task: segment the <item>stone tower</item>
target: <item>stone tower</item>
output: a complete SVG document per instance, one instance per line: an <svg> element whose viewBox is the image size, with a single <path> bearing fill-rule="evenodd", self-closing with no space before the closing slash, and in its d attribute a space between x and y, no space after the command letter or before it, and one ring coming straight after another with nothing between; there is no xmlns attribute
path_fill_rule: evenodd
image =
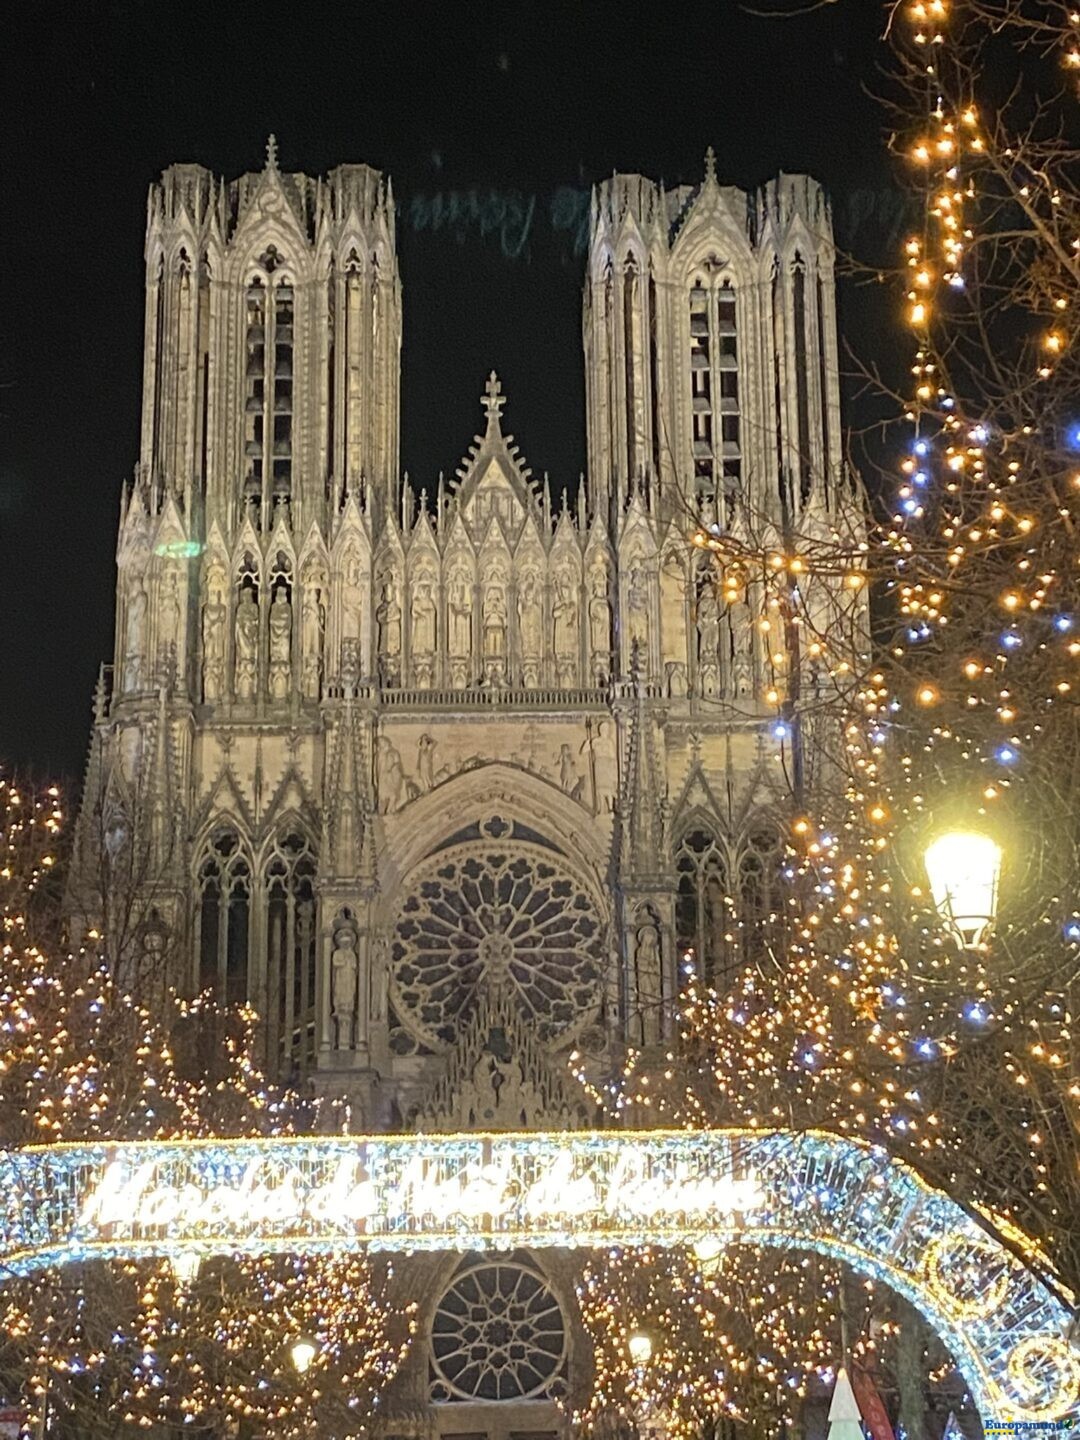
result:
<svg viewBox="0 0 1080 1440"><path fill-rule="evenodd" d="M272 141L263 171L228 183L193 165L173 166L149 192L144 393L140 462L121 506L115 656L98 689L71 904L75 914L122 913L131 973L255 1003L269 1065L353 1103L356 1128L498 1129L582 1124L591 1117L565 1063L573 1047L600 1073L630 1044L652 1048L668 1038L684 955L717 980L764 941L772 919L782 836L771 808L785 787L772 723L790 654L751 622L751 595L720 596L705 555L690 543L699 524L755 535L849 523L854 501L841 469L830 218L821 189L803 177L782 177L752 196L717 184L711 154L701 186L669 191L641 177L617 175L596 190L584 303L589 473L574 495L537 482L503 423L507 400L493 372L483 389L481 425L452 479L417 492L398 478L401 306L391 185L366 165L343 165L324 179L281 173ZM556 1427L554 1396L582 1382L566 1256L446 1257L424 1261L429 1327L399 1383L408 1406L443 1433L546 1434ZM531 1296L515 1323L528 1364L464 1363L454 1319L466 1294L490 1309L509 1293ZM494 1289L477 1276L505 1269Z"/></svg>

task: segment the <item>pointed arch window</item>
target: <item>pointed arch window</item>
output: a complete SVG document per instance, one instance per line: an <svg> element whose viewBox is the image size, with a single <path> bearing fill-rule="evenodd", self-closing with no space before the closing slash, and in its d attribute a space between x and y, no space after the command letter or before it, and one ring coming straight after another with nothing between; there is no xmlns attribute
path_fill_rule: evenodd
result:
<svg viewBox="0 0 1080 1440"><path fill-rule="evenodd" d="M267 943L265 976L268 1053L271 1060L278 1059L283 1074L292 1071L305 1072L314 1064L316 948L315 902L316 858L309 840L297 829L287 830L276 840L263 872Z"/></svg>
<svg viewBox="0 0 1080 1440"><path fill-rule="evenodd" d="M696 490L702 499L722 508L726 519L730 519L742 478L742 428L737 295L728 278L715 272L719 262L711 261L708 268L694 277L689 294L691 439Z"/></svg>
<svg viewBox="0 0 1080 1440"><path fill-rule="evenodd" d="M776 954L783 935L783 897L781 887L782 846L776 833L763 826L752 830L734 843L706 824L688 828L678 844L675 857L678 880L676 923L680 953L690 952L694 974L716 990L724 991L739 967L771 953Z"/></svg>
<svg viewBox="0 0 1080 1440"><path fill-rule="evenodd" d="M258 530L271 525L276 509L290 504L292 484L294 296L292 285L281 271L283 262L273 245L258 260L258 270L248 285L245 298L244 504Z"/></svg>
<svg viewBox="0 0 1080 1440"><path fill-rule="evenodd" d="M240 1004L248 998L248 971L251 907L251 868L236 831L228 827L217 830L210 838L197 872L198 907L196 917L200 988L210 990L226 1004Z"/></svg>

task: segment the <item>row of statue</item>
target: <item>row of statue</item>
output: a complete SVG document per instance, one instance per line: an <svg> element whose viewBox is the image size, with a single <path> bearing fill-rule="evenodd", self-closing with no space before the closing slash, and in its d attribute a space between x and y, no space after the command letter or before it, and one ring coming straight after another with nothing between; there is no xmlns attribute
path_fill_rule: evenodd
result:
<svg viewBox="0 0 1080 1440"><path fill-rule="evenodd" d="M305 574L296 594L289 574L272 574L267 598L261 595L256 574L246 570L233 592L230 643L229 587L222 567L208 569L199 628L202 699L210 705L228 698L251 703L260 693L277 702L289 700L295 688L306 701L321 699L328 670L327 636L331 610L340 647L330 673L349 683L371 675L387 686L467 688L471 684L574 687L582 683L603 687L613 674L613 608L608 567L603 562L590 570L586 594L569 576L556 575L547 588L536 571L527 569L515 586L498 570L476 588L463 573L451 573L442 605L434 577L422 572L413 581L405 616L399 579L390 572L382 574L369 643L364 633L363 576L347 567L336 608L329 603L326 573L318 569ZM757 694L766 658L747 605L721 602L712 586L704 586L693 603L693 669L698 694L739 699ZM178 569L169 566L160 576L153 605L143 579L131 586L126 603L122 689L135 694L158 683L162 668L183 666L182 594ZM691 665L659 654L660 595L653 578L638 564L628 574L622 630L625 657L636 652L644 679L659 679L673 696L689 694ZM151 616L157 668L150 664Z"/></svg>

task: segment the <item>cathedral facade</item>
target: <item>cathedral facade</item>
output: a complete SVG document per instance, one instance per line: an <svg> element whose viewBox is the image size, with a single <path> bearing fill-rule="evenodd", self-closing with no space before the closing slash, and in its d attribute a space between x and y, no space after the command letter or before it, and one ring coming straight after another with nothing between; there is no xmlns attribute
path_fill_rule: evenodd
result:
<svg viewBox="0 0 1080 1440"><path fill-rule="evenodd" d="M829 531L850 499L842 471L831 223L822 190L808 178L783 176L752 195L717 183L711 152L701 185L670 190L638 175L617 175L595 189L584 291L588 474L571 492L537 482L505 426L512 409L494 372L482 386L480 425L453 477L417 491L398 475L401 296L391 182L366 165L343 165L322 179L281 172L272 144L263 170L226 183L198 165L173 165L149 191L141 457L120 511L115 654L99 685L77 854L86 916L122 869L130 887L132 946L164 958L172 984L253 1002L271 1068L352 1103L354 1128L498 1129L586 1124L591 1117L567 1069L572 1050L599 1074L626 1047L664 1043L686 955L710 978L739 961L758 920L767 925L782 840L770 807L784 788L774 720L792 684L784 632L757 624L753 591L722 590L695 533ZM555 1398L576 1384L571 1296L559 1260L448 1257L430 1273L425 1339L400 1382L443 1434L500 1436L553 1430Z"/></svg>

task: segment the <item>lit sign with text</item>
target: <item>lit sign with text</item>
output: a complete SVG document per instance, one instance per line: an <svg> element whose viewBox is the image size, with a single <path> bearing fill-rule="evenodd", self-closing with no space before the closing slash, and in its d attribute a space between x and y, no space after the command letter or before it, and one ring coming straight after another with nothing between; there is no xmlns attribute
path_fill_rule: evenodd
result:
<svg viewBox="0 0 1080 1440"><path fill-rule="evenodd" d="M0 1153L0 1262L10 1275L92 1258L166 1256L179 1260L222 1252L317 1251L363 1248L398 1251L696 1244L703 1239L817 1251L889 1286L919 1308L955 1357L983 1413L1026 1422L1059 1420L1080 1410L1080 1354L1067 1339L1072 1297L1053 1291L988 1229L905 1166L873 1148L829 1134L734 1130L298 1138L60 1145Z"/></svg>

